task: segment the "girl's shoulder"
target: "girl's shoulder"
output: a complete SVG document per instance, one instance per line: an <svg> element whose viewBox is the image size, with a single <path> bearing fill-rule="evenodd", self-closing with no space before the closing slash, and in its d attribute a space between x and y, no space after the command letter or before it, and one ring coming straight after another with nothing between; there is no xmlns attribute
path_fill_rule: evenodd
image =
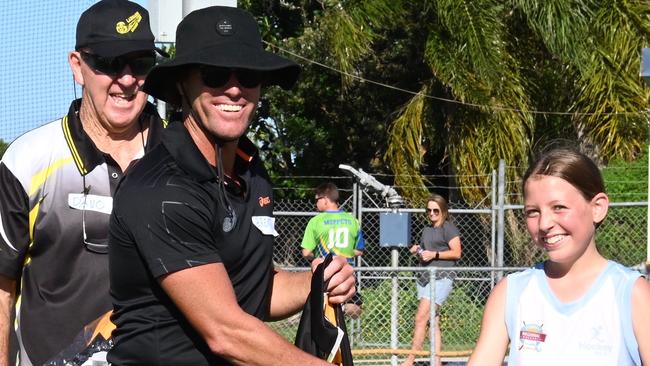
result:
<svg viewBox="0 0 650 366"><path fill-rule="evenodd" d="M626 266L614 261L608 260L608 265L605 270L605 274L612 279L617 282L619 286L631 287L635 281L639 278L644 276L637 270Z"/></svg>

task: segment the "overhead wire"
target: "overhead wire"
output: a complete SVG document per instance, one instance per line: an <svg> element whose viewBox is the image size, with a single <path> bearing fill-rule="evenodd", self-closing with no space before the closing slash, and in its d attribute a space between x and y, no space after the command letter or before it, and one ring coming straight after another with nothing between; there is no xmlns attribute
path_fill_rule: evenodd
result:
<svg viewBox="0 0 650 366"><path fill-rule="evenodd" d="M520 113L526 113L540 115L557 115L580 116L588 116L601 115L605 116L612 115L621 115L625 116L630 115L634 116L639 115L646 115L650 113L648 110L638 111L610 112L570 112L552 111L530 110L524 110L516 108L494 105L486 105L482 104L465 102L453 99L439 97L401 88L388 84L368 79L358 75L352 74L347 72L325 64L321 62L308 58L272 43L262 40L267 45L277 49L296 58L304 61L310 64L316 65L357 80L361 82L372 84L413 95L420 95L426 98L459 105L496 111L502 111Z"/></svg>

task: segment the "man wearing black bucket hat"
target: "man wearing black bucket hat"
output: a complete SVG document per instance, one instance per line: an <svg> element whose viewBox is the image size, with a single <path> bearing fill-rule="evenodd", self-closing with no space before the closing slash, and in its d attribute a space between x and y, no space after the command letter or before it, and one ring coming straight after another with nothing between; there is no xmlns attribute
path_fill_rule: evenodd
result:
<svg viewBox="0 0 650 366"><path fill-rule="evenodd" d="M135 3L124 0L103 0L88 8L78 19L75 49L68 58L75 82L82 86L81 98L73 101L66 116L28 132L14 141L7 150L0 164L0 317L0 365L15 364L14 356L7 357L7 340L11 325L10 316L15 301L17 315L16 330L20 351L20 365L79 365L97 360L110 345L111 324L108 317L112 309L108 280L108 225L113 193L121 176L130 163L159 142L163 126L154 106L146 102L147 97L142 90L146 73L155 63L155 46L146 9Z"/></svg>
<svg viewBox="0 0 650 366"><path fill-rule="evenodd" d="M263 49L257 23L251 15L241 9L224 7L210 7L190 13L177 27L176 59L155 67L146 79L145 89L149 94L182 108L182 120L172 122L164 132L162 143L139 161L120 184L111 218L109 255L112 297L114 302L115 345L107 357L113 365L229 365L325 365L329 364L301 351L265 325L262 321L282 318L298 312L304 304L310 289L311 273L291 273L275 269L272 262L274 228L272 188L254 144L244 136L257 106L262 86L278 85L286 89L294 85L299 73L298 64ZM334 260L325 271L331 303L342 303L355 293L352 267L341 257Z"/></svg>

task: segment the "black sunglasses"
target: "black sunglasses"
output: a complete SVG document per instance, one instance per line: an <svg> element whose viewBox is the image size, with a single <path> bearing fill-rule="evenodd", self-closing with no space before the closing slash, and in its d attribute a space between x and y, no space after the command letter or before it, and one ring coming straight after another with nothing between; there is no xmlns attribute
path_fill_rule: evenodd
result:
<svg viewBox="0 0 650 366"><path fill-rule="evenodd" d="M108 238L100 240L100 243L94 243L87 240L86 225L85 219L86 207L86 199L88 194L90 190L90 186L84 188L83 195L84 198L82 210L82 224L83 242L86 249L91 252L99 254L108 254Z"/></svg>
<svg viewBox="0 0 650 366"><path fill-rule="evenodd" d="M81 57L88 66L94 70L110 76L117 76L123 71L125 66L129 66L133 75L146 75L156 63L156 58L154 54L125 55L114 57L104 57L83 51L80 51Z"/></svg>
<svg viewBox="0 0 650 366"><path fill-rule="evenodd" d="M427 213L431 213L432 212L436 214L436 215L440 213L440 210L436 208L433 209L427 208L425 209Z"/></svg>
<svg viewBox="0 0 650 366"><path fill-rule="evenodd" d="M231 75L234 74L240 84L246 88L253 88L261 85L264 81L264 72L249 69L229 68L206 66L201 66L199 69L202 80L205 85L211 88L220 88L226 85L229 80Z"/></svg>

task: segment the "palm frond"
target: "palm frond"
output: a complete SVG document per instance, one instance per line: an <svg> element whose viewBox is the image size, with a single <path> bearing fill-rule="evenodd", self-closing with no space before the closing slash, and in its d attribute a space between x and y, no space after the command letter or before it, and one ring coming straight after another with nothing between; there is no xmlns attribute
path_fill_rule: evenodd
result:
<svg viewBox="0 0 650 366"><path fill-rule="evenodd" d="M401 110L389 129L388 134L388 147L386 153L386 159L389 163L391 169L395 175L395 185L403 188L402 194L409 199L418 201L427 195L425 180L421 173L423 149L422 143L423 139L423 129L426 123L425 119L426 95L428 89L425 85L419 94L413 97Z"/></svg>
<svg viewBox="0 0 650 366"><path fill-rule="evenodd" d="M349 85L353 79L350 75L359 75L355 67L359 62L372 51L372 45L380 36L380 31L400 22L403 16L404 11L401 0L372 0L370 1L350 2L343 6L338 2L329 7L320 19L320 31L330 53L333 65L346 73L342 77L344 86Z"/></svg>

